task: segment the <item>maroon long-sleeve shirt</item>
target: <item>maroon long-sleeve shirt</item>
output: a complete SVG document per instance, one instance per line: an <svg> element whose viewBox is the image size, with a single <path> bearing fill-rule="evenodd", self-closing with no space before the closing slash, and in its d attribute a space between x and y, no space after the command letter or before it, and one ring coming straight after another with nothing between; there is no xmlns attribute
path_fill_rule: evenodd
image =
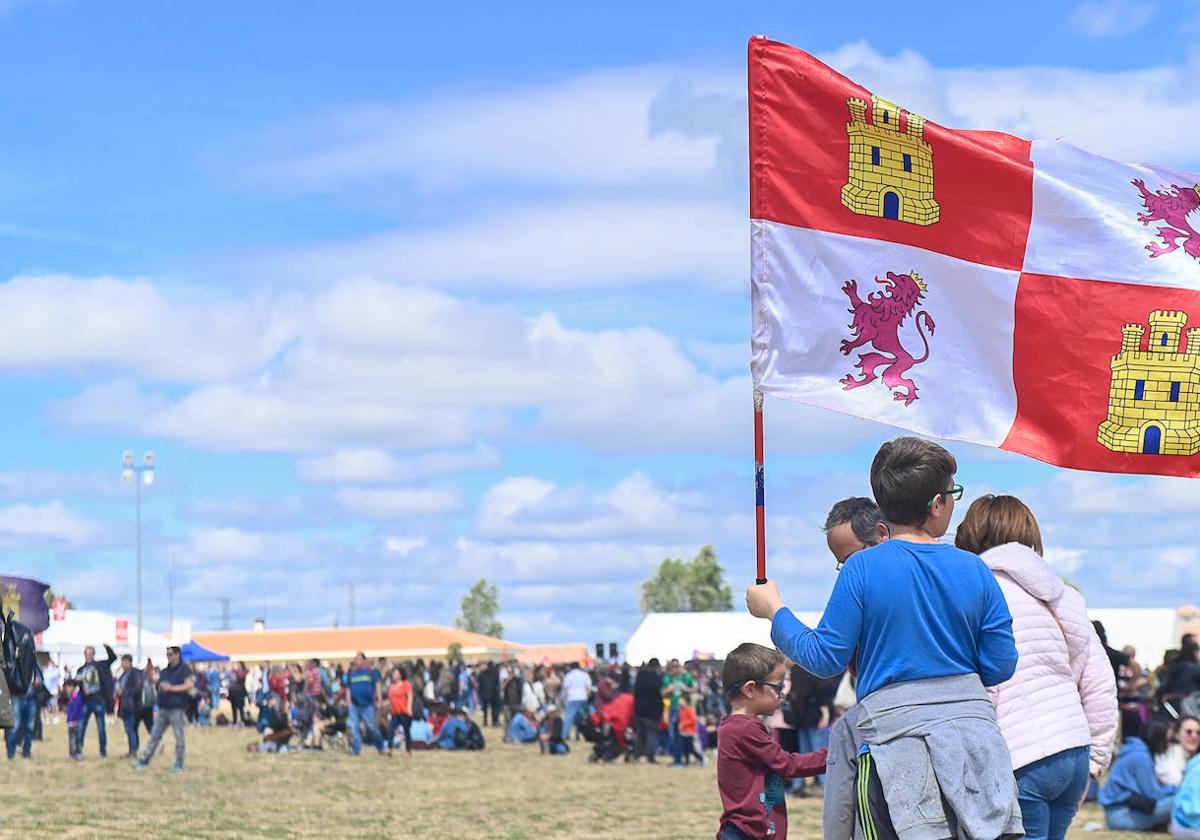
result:
<svg viewBox="0 0 1200 840"><path fill-rule="evenodd" d="M792 753L783 749L757 718L734 714L726 717L720 724L718 743L718 785L724 808L718 837L727 824L732 824L749 837L786 840L787 826L784 778L817 776L825 773L827 750L823 748L813 753Z"/></svg>

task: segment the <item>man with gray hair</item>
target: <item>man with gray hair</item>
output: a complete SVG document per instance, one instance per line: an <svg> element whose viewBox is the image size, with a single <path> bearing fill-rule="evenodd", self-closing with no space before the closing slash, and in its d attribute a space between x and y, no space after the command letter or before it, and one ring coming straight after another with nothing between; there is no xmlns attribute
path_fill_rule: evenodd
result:
<svg viewBox="0 0 1200 840"><path fill-rule="evenodd" d="M856 705L846 711L827 732L827 745L829 750L824 788L823 822L827 840L867 840L856 809L857 750L861 744L854 730L860 711ZM890 537L890 531L876 503L871 498L851 497L834 503L824 525L829 549L836 559L839 570L853 553L876 545Z"/></svg>
<svg viewBox="0 0 1200 840"><path fill-rule="evenodd" d="M889 538L890 532L879 508L873 500L863 497L851 497L835 503L829 513L824 526L829 549L836 558L839 570L851 555L860 550L874 546Z"/></svg>

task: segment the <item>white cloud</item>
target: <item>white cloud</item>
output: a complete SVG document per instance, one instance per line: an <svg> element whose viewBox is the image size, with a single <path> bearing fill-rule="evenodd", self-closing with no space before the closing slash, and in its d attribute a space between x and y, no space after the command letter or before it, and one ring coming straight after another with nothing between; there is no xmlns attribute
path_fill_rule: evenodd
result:
<svg viewBox="0 0 1200 840"><path fill-rule="evenodd" d="M429 101L410 104L379 103L329 112L298 124L276 126L263 133L263 155L254 161L249 177L288 190L330 189L345 185L398 177L426 188L447 188L487 182L602 187L694 178L711 171L717 151L717 138L709 134L664 131L651 124L651 106L682 70L665 67L632 68L595 72L549 84L470 95L440 93ZM707 91L728 89L728 79L703 77L696 81Z"/></svg>
<svg viewBox="0 0 1200 840"><path fill-rule="evenodd" d="M1068 576L1075 574L1081 566L1084 551L1078 549L1055 547L1045 548L1044 559L1059 575Z"/></svg>
<svg viewBox="0 0 1200 840"><path fill-rule="evenodd" d="M460 288L521 288L556 292L568 288L598 288L668 282L698 284L713 290L731 290L744 286L749 256L748 223L741 200L689 199L667 198L574 198L508 205L481 216L474 214L454 223L415 229L400 229L358 239L268 254L253 264L256 271L317 281L340 277L369 275L392 281L427 283Z"/></svg>
<svg viewBox="0 0 1200 840"><path fill-rule="evenodd" d="M166 297L158 286L146 280L124 280L110 277L76 278L63 275L19 276L0 284L0 367L22 369L64 368L94 371L120 371L159 381L191 382L224 380L262 368L298 330L284 295L272 301L191 294Z"/></svg>
<svg viewBox="0 0 1200 840"><path fill-rule="evenodd" d="M99 541L105 534L105 527L100 523L82 516L70 510L61 500L56 499L44 505L22 503L0 508L0 547L9 548L48 546L79 547Z"/></svg>
<svg viewBox="0 0 1200 840"><path fill-rule="evenodd" d="M742 448L750 435L746 409L751 391L748 375L723 379L698 368L677 340L654 329L577 330L564 326L552 312L527 319L502 306L486 305L427 290L368 280L341 282L310 298L298 312L309 328L255 375L178 393L142 388L129 381L103 382L58 405L53 416L72 427L149 434L213 449L327 453L300 464L301 474L313 482L404 483L454 471L493 468L499 456L478 441L510 442L559 441L605 451L709 451ZM779 450L805 451L832 446L852 446L880 428L817 411L783 407L772 411L780 423ZM403 458L392 451L433 448L436 452Z"/></svg>
<svg viewBox="0 0 1200 840"><path fill-rule="evenodd" d="M298 464L299 473L304 480L317 484L361 484L410 482L458 472L494 469L502 465L499 451L493 447L480 445L471 450L432 452L405 458L398 457L386 450L376 448L338 449L325 455L301 460Z"/></svg>
<svg viewBox="0 0 1200 840"><path fill-rule="evenodd" d="M642 473L635 473L606 492L592 496L584 487L560 487L544 480L528 477L509 478L490 488L482 497L476 528L481 535L491 538L524 538L564 540L611 538L621 536L634 539L647 535L676 536L702 532L717 523L700 511L707 499L701 496L679 493L657 484Z"/></svg>
<svg viewBox="0 0 1200 840"><path fill-rule="evenodd" d="M203 527L192 529L183 552L186 558L194 562L200 562L212 560L227 561L261 561L264 555L273 550L275 542L271 535L244 530L236 527Z"/></svg>
<svg viewBox="0 0 1200 840"><path fill-rule="evenodd" d="M334 495L335 501L349 512L366 518L386 519L441 515L457 512L463 505L459 492L450 488L369 488L348 487L338 489Z"/></svg>
<svg viewBox="0 0 1200 840"><path fill-rule="evenodd" d="M822 56L851 79L927 117L950 127L1005 131L1029 139L1061 139L1101 155L1125 161L1151 161L1184 168L1200 163L1195 147L1189 140L1200 103L1200 93L1190 81L1196 76L1196 66L1156 65L1128 71L1096 71L1040 66L1005 68L938 68L910 49L893 56L882 55L865 42L857 42ZM1114 102L1120 103L1122 120L1098 120L1095 115L1110 112Z"/></svg>
<svg viewBox="0 0 1200 840"><path fill-rule="evenodd" d="M1148 2L1130 2L1130 0L1086 0L1073 8L1069 16L1069 23L1083 32L1087 36L1095 38L1130 35L1144 27L1155 15L1156 10L1153 4Z"/></svg>
<svg viewBox="0 0 1200 840"><path fill-rule="evenodd" d="M387 552L404 557L408 556L413 552L428 545L428 540L420 538L387 537L384 541L384 548Z"/></svg>

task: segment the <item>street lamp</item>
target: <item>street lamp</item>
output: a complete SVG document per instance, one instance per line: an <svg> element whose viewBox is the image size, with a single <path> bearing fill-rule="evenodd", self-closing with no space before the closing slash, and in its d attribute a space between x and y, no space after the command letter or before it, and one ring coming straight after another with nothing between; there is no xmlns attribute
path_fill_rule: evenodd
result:
<svg viewBox="0 0 1200 840"><path fill-rule="evenodd" d="M122 479L126 484L134 483L136 487L136 509L137 513L136 544L136 610L137 634L135 664L142 662L142 575L141 552L141 485L152 485L154 480L155 458L153 451L144 452L143 465L139 466L134 464L134 454L130 449L123 452Z"/></svg>

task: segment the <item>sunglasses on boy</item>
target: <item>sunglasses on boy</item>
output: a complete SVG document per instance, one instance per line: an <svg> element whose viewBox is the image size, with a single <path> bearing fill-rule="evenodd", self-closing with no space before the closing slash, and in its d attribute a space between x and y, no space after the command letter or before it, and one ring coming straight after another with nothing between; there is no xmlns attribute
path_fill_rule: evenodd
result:
<svg viewBox="0 0 1200 840"><path fill-rule="evenodd" d="M955 483L943 494L938 494L951 497L956 500L961 500L964 492L964 489L962 485ZM931 500L927 503L927 507L931 509L933 500Z"/></svg>
<svg viewBox="0 0 1200 840"><path fill-rule="evenodd" d="M778 696L782 696L784 692L785 682L772 682L761 680L744 680L727 689L727 694L732 695L737 694L744 685L751 684L772 688Z"/></svg>

